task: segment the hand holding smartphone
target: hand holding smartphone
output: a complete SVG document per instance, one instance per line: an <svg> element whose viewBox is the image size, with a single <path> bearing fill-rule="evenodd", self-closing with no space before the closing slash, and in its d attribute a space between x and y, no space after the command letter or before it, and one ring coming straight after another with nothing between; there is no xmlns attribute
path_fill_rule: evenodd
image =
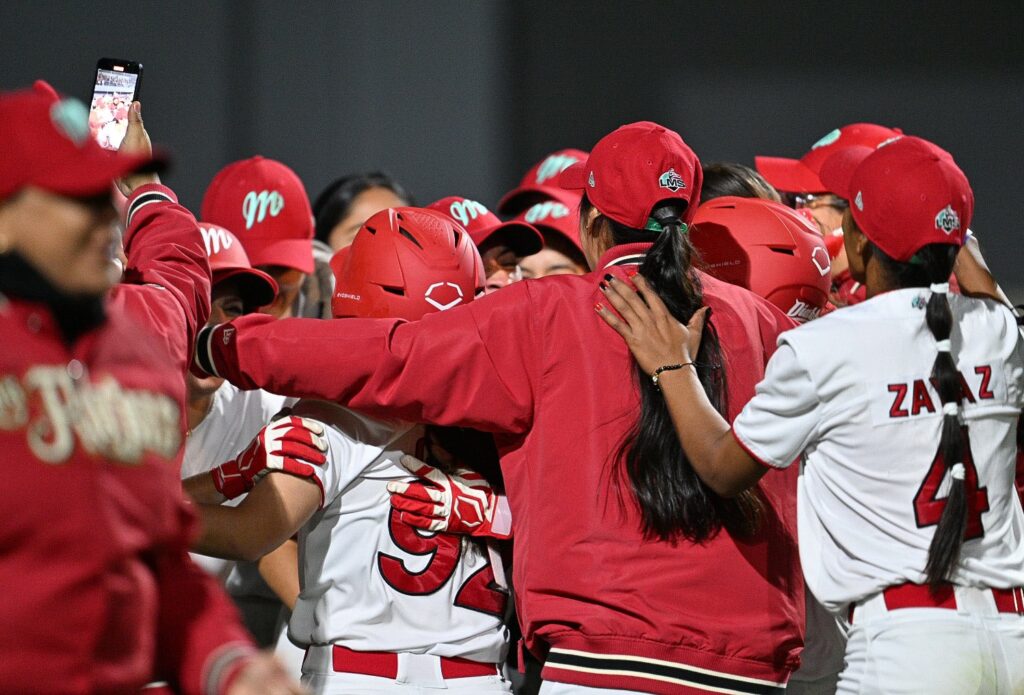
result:
<svg viewBox="0 0 1024 695"><path fill-rule="evenodd" d="M101 146L109 150L118 150L128 126L128 115L132 102L139 98L142 76L142 64L138 62L104 58L98 61L96 69L89 118L89 125L92 136Z"/></svg>

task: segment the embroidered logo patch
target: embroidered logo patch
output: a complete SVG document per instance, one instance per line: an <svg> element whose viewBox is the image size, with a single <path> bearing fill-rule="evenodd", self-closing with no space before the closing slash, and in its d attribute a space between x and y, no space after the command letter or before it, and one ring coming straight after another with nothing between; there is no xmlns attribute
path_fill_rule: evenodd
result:
<svg viewBox="0 0 1024 695"><path fill-rule="evenodd" d="M862 192L858 191L854 200L854 204L858 210L863 211L864 209L863 199Z"/></svg>
<svg viewBox="0 0 1024 695"><path fill-rule="evenodd" d="M589 175L588 184L591 188L594 188L596 184L595 183L595 179L593 171L591 171Z"/></svg>
<svg viewBox="0 0 1024 695"><path fill-rule="evenodd" d="M658 181L660 187L665 188L673 192L676 192L687 187L685 182L681 176L672 168L671 168L660 176Z"/></svg>
<svg viewBox="0 0 1024 695"><path fill-rule="evenodd" d="M936 228L948 235L960 229L960 222L958 214L948 205L937 214L935 221Z"/></svg>

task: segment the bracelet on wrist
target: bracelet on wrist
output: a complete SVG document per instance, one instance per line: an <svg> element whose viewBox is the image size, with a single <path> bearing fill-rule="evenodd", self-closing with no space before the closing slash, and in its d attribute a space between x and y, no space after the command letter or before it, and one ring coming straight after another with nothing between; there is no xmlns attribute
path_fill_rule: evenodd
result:
<svg viewBox="0 0 1024 695"><path fill-rule="evenodd" d="M658 367L652 374L651 377L655 390L660 392L660 387L659 380L662 373L668 371L672 371L682 369L688 366L693 366L694 364L691 360L691 362L676 364L669 364Z"/></svg>

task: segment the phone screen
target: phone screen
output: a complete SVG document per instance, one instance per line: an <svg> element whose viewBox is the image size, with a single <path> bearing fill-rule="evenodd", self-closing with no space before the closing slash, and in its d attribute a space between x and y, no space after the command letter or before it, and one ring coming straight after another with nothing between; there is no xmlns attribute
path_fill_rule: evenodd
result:
<svg viewBox="0 0 1024 695"><path fill-rule="evenodd" d="M102 69L97 69L89 119L90 130L94 138L102 147L112 150L118 149L125 135L128 124L128 113L136 91L139 75L131 72Z"/></svg>

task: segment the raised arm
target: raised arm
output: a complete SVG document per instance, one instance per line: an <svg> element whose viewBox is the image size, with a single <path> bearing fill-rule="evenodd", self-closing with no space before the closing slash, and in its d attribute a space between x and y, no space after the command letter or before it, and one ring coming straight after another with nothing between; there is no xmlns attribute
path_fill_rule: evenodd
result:
<svg viewBox="0 0 1024 695"><path fill-rule="evenodd" d="M688 326L684 326L673 318L661 300L640 274L633 279L643 298L615 277L606 278L605 295L617 314L601 303L595 307L599 315L625 340L642 370L653 376L657 373L657 382L668 406L675 430L685 453L696 472L709 487L723 497L733 496L757 483L768 469L745 451L733 436L729 423L711 405L692 364L699 347L707 309L702 309L695 313Z"/></svg>
<svg viewBox="0 0 1024 695"><path fill-rule="evenodd" d="M349 319L327 321L306 319L273 320L256 314L201 331L196 356L200 371L221 376L243 389L262 388L275 393L326 400L380 417L431 424L464 426L491 432L526 432L533 417L533 392L538 364L532 351L537 343L533 330L528 283L519 283L468 305L429 315L414 323L393 320Z"/></svg>
<svg viewBox="0 0 1024 695"><path fill-rule="evenodd" d="M122 283L112 291L111 302L123 304L124 310L165 343L183 372L187 367L198 330L209 318L211 280L209 263L198 226L192 214L178 203L175 193L160 184L155 174L136 174L118 181L118 187L127 198L124 245L127 262ZM139 112L134 105L129 115L129 125L121 150L133 153L149 153L152 149Z"/></svg>

